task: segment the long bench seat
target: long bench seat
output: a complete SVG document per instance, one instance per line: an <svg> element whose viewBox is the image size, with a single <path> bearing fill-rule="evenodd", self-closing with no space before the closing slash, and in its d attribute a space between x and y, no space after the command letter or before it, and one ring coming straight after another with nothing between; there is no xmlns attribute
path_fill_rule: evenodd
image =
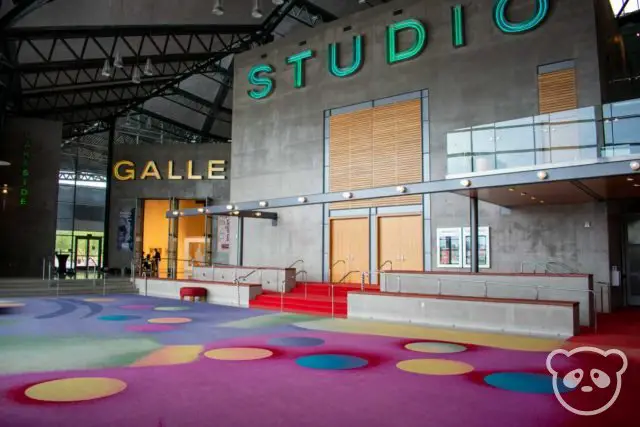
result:
<svg viewBox="0 0 640 427"><path fill-rule="evenodd" d="M475 297L383 292L349 292L347 299L347 318L387 321L408 322L440 327L457 328L542 336L570 337L579 334L579 306L577 302Z"/></svg>
<svg viewBox="0 0 640 427"><path fill-rule="evenodd" d="M206 302L214 304L245 307L249 307L249 302L262 293L262 285L258 283L240 283L237 285L231 282L172 279L144 278L136 278L135 283L141 295L175 299L180 299L180 287L202 287L207 289L207 298Z"/></svg>

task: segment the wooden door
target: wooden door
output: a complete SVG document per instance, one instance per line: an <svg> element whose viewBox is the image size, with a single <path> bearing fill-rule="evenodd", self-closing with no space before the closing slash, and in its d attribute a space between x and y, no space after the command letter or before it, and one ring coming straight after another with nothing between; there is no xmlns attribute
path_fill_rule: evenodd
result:
<svg viewBox="0 0 640 427"><path fill-rule="evenodd" d="M402 270L409 271L423 271L424 266L423 243L423 237L422 216L402 216L400 222L401 260Z"/></svg>
<svg viewBox="0 0 640 427"><path fill-rule="evenodd" d="M331 225L330 242L331 282L337 282L345 276L349 271L358 271L351 274L342 282L351 283L359 283L361 272L369 271L369 223L368 218L347 218L343 219L331 219Z"/></svg>
<svg viewBox="0 0 640 427"><path fill-rule="evenodd" d="M378 268L382 267L386 261L391 261L392 265L388 263L381 269L386 270L404 270L421 271L423 268L423 252L422 219L421 215L413 215L409 216L400 216L378 217Z"/></svg>

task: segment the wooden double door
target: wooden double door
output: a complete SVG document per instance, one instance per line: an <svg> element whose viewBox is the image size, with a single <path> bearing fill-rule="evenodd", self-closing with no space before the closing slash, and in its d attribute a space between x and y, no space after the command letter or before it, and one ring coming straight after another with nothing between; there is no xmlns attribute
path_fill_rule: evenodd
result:
<svg viewBox="0 0 640 427"><path fill-rule="evenodd" d="M412 270L419 271L423 270L423 244L422 219L421 215L408 215L404 216L383 216L377 218L377 253L378 265L372 265L370 270L379 270L382 265L384 270ZM370 225L369 218L335 218L330 220L330 280L335 283L341 280L346 283L360 283L362 272L369 272L371 243L370 238ZM392 262L383 266L386 261ZM366 283L370 281L367 275Z"/></svg>

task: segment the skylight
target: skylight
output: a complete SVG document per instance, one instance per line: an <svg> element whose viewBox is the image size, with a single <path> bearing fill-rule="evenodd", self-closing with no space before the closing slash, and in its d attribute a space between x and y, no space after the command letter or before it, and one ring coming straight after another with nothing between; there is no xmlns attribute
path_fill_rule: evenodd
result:
<svg viewBox="0 0 640 427"><path fill-rule="evenodd" d="M640 0L629 0L624 10L621 15L625 15L640 10ZM617 16L626 0L609 0L615 16Z"/></svg>

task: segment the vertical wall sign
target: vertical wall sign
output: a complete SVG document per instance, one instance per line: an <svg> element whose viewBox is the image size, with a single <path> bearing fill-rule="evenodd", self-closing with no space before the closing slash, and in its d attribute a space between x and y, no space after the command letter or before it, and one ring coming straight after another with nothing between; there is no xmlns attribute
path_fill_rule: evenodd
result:
<svg viewBox="0 0 640 427"><path fill-rule="evenodd" d="M29 135L25 133L25 143L23 147L23 153L21 167L21 175L20 198L20 205L24 206L28 205L29 195L29 190L28 186L29 182L29 171L31 152L31 139Z"/></svg>
<svg viewBox="0 0 640 427"><path fill-rule="evenodd" d="M464 19L464 15L463 6L458 4L451 8L452 18L452 42L454 47L457 48L465 46Z"/></svg>
<svg viewBox="0 0 640 427"><path fill-rule="evenodd" d="M496 25L503 33L510 34L514 34L521 33L533 30L541 24L547 16L549 11L549 0L535 0L535 10L533 16L524 21L516 23L509 21L506 16L506 8L511 0L496 0L493 13L493 18Z"/></svg>

